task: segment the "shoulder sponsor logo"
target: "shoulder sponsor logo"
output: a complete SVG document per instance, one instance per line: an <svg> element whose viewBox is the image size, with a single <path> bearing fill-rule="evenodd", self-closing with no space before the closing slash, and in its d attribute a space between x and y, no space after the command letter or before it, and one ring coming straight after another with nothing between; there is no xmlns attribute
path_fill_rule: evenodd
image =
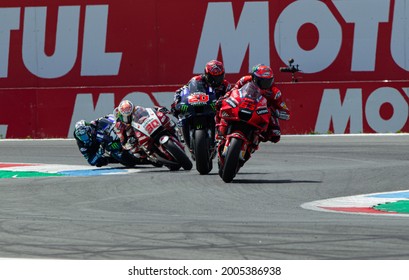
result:
<svg viewBox="0 0 409 280"><path fill-rule="evenodd" d="M258 115L267 114L269 113L269 110L266 108L262 108L264 109L259 109L256 111Z"/></svg>
<svg viewBox="0 0 409 280"><path fill-rule="evenodd" d="M252 111L245 109L240 109L240 113L251 114L252 114Z"/></svg>

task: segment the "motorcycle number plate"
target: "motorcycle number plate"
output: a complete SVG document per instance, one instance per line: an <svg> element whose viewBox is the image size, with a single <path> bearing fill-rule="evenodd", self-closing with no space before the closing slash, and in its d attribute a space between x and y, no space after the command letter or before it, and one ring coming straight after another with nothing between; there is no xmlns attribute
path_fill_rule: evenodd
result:
<svg viewBox="0 0 409 280"><path fill-rule="evenodd" d="M188 103L193 105L197 105L206 104L209 100L209 96L205 93L194 93L190 95L189 95L188 99Z"/></svg>
<svg viewBox="0 0 409 280"><path fill-rule="evenodd" d="M152 118L147 118L141 125L141 126L149 135L153 133L157 128L161 126L160 122L156 119Z"/></svg>
<svg viewBox="0 0 409 280"><path fill-rule="evenodd" d="M252 111L256 108L256 105L254 101L250 99L251 100L247 99L246 99L244 100L240 103L239 107L242 108L248 109Z"/></svg>

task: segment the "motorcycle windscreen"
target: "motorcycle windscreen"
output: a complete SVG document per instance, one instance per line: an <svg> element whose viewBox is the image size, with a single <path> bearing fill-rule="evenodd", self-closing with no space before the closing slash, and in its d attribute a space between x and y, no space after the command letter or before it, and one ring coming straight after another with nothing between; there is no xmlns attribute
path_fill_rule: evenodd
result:
<svg viewBox="0 0 409 280"><path fill-rule="evenodd" d="M149 113L146 109L142 107L138 107L133 115L133 121L137 122L137 123L141 124L145 121L148 116L149 118Z"/></svg>
<svg viewBox="0 0 409 280"><path fill-rule="evenodd" d="M239 106L239 118L244 121L249 121L253 117L253 113L257 110L257 107L261 105L260 102L264 97L263 97L259 88L252 82L246 84L241 88L239 90L239 94L241 98Z"/></svg>
<svg viewBox="0 0 409 280"><path fill-rule="evenodd" d="M214 112L215 110L216 95L213 89L210 87L207 88L202 81L198 81L193 78L184 89L181 94L181 104L179 109L183 113L189 112L190 115L200 114L204 113L209 114Z"/></svg>
<svg viewBox="0 0 409 280"><path fill-rule="evenodd" d="M263 97L259 88L253 82L249 82L239 89L239 94L241 98L247 98L252 99L258 102Z"/></svg>

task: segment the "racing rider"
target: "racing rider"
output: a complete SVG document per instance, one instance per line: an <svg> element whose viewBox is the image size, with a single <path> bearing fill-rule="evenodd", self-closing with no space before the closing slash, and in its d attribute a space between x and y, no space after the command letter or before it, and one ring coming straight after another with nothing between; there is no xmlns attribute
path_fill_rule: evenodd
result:
<svg viewBox="0 0 409 280"><path fill-rule="evenodd" d="M205 64L204 74L198 75L191 78L187 84L177 90L176 90L173 103L171 105L171 111L174 117L178 118L180 111L176 110L177 105L181 102L181 93L185 87L188 87L191 82L195 81L199 83L203 83L206 92L210 92L214 91L216 94L216 98L218 99L231 89L231 85L225 78L225 70L222 62L216 60L212 60ZM188 126L184 125L182 126L182 122L179 121L178 125L181 126L183 132L181 136L183 136L181 140L186 142L186 146L190 146Z"/></svg>
<svg viewBox="0 0 409 280"><path fill-rule="evenodd" d="M136 158L145 159L147 158L147 155L140 149L139 145L138 140L132 127L132 121L139 119L140 112L144 111L146 109L141 106L134 106L132 102L128 100L124 100L114 109L113 113L116 119L115 131L120 139L121 144L125 150L129 150ZM175 124L167 117L168 121L163 124L165 127L176 135L174 128ZM162 112L166 116L169 112L166 107L155 106L153 110Z"/></svg>
<svg viewBox="0 0 409 280"><path fill-rule="evenodd" d="M177 118L179 113L176 109L176 105L182 100L180 95L183 90L183 88L187 86L190 82L190 81L195 80L204 84L206 90L210 90L215 92L217 99L222 96L231 89L231 85L225 78L225 70L222 62L216 60L212 60L205 64L204 74L199 75L192 77L186 85L176 90L173 103L171 105L171 111L173 115Z"/></svg>
<svg viewBox="0 0 409 280"><path fill-rule="evenodd" d="M115 131L120 139L121 144L124 149L129 151L137 158L144 158L147 156L140 151L138 142L135 136L134 131L131 125L133 119L133 115L135 111L135 107L131 101L127 100L123 100L114 110L113 113L115 117L116 121L115 127Z"/></svg>
<svg viewBox="0 0 409 280"><path fill-rule="evenodd" d="M109 159L104 156L105 150L101 145L96 139L96 129L98 120L87 122L84 120L80 120L75 124L74 135L77 144L80 151L90 165L99 167L107 165L109 163Z"/></svg>
<svg viewBox="0 0 409 280"><path fill-rule="evenodd" d="M252 82L256 84L260 89L262 94L267 100L268 106L272 114L269 125L266 132L261 135L263 142L269 141L276 143L280 141L281 131L279 123L279 119L284 120L290 120L290 112L286 104L283 100L281 92L274 84L274 74L271 68L263 64L258 64L252 68L251 74L244 76L238 80L234 87L238 89L247 83ZM216 114L216 121L217 133L216 138L219 140L224 139L226 132L227 124ZM229 92L226 95L219 99L216 105L217 110L219 110L221 105L221 101L229 96Z"/></svg>

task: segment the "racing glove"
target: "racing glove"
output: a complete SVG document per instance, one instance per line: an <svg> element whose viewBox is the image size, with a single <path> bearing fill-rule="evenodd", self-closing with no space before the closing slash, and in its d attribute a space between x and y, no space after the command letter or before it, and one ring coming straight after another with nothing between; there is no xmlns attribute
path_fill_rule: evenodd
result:
<svg viewBox="0 0 409 280"><path fill-rule="evenodd" d="M88 159L89 164L93 166L97 165L99 162L101 158L103 158L104 151L103 147L100 147L99 149L94 156L94 157Z"/></svg>
<svg viewBox="0 0 409 280"><path fill-rule="evenodd" d="M127 142L128 144L134 146L136 143L137 142L135 137L130 137Z"/></svg>
<svg viewBox="0 0 409 280"><path fill-rule="evenodd" d="M156 111L158 111L164 114L168 114L169 112L169 111L166 107L156 106L155 107Z"/></svg>
<svg viewBox="0 0 409 280"><path fill-rule="evenodd" d="M124 149L128 150L132 150L137 145L137 141L135 137L131 136L133 137L129 137L127 141L123 144Z"/></svg>
<svg viewBox="0 0 409 280"><path fill-rule="evenodd" d="M289 120L290 116L289 115L286 111L282 111L277 109L273 111L273 116L274 116L280 119L285 120Z"/></svg>

